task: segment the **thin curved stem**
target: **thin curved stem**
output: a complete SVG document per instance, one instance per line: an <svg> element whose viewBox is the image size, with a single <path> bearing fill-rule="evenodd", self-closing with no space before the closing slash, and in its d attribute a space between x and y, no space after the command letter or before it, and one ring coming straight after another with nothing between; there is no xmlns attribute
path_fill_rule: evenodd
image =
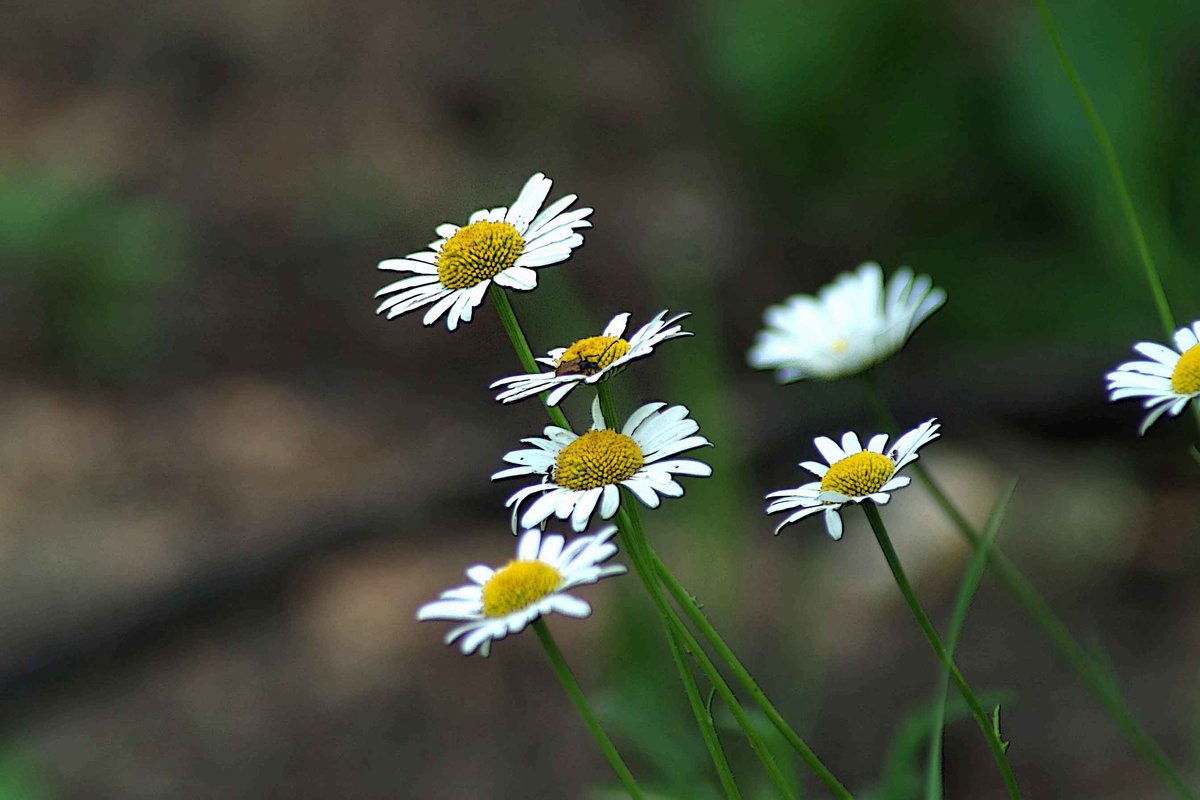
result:
<svg viewBox="0 0 1200 800"><path fill-rule="evenodd" d="M849 792L825 766L770 702L766 695L703 613L694 599L679 582L661 560L643 535L639 535L654 572L697 627L705 638L723 660L773 724L821 781L829 787L838 798L853 798ZM602 383L597 386L602 411L609 426L615 425L616 416L610 392L606 384ZM635 505L629 503L629 514L639 533L641 529Z"/></svg>
<svg viewBox="0 0 1200 800"><path fill-rule="evenodd" d="M734 675L778 731L790 744L819 779L841 800L852 800L852 795L825 766L818 757L782 716L705 615L694 597L688 592L654 551L650 548L650 555L660 580L716 653L727 664Z"/></svg>
<svg viewBox="0 0 1200 800"><path fill-rule="evenodd" d="M1041 18L1054 50L1084 110L1085 114L1104 155L1126 221L1134 240L1154 301L1168 340L1173 337L1176 325L1162 282L1139 221L1122 171L1109 135L1065 49L1052 16L1044 0L1035 0Z"/></svg>
<svg viewBox="0 0 1200 800"><path fill-rule="evenodd" d="M617 522L622 540L638 575L658 610L670 638L678 637L683 646L694 656L699 666L728 707L745 734L751 746L780 795L788 800L795 800L795 796L766 744L719 671L664 597L661 586L655 576L648 545L640 527L628 511L630 500L627 494L622 499L617 515Z"/></svg>
<svg viewBox="0 0 1200 800"><path fill-rule="evenodd" d="M1111 139L1067 53L1045 0L1035 0L1041 18L1054 50L1082 106L1103 153L1124 215L1137 249L1167 341L1172 341L1177 327L1164 287L1141 226ZM1200 403L1192 403L1193 415L1200 429Z"/></svg>
<svg viewBox="0 0 1200 800"><path fill-rule="evenodd" d="M1017 483L1015 478L998 497L989 516L982 541L972 557L965 571L960 589L956 598L946 643L947 653L953 656L973 598L986 569L990 551ZM927 761L926 800L940 800L944 797L942 782L942 748L947 696L950 677L948 671L943 666L934 696L933 715Z"/></svg>
<svg viewBox="0 0 1200 800"><path fill-rule="evenodd" d="M699 688L685 658L685 646L680 635L670 620L670 609L659 605L660 616L663 622L674 661L698 727L726 796L730 800L740 800L740 794L723 750L710 713L700 695ZM653 573L647 566L639 521L633 518L622 535L630 558L634 560L639 575ZM612 397L607 385L601 383L597 388L603 416L608 427L617 427L618 419Z"/></svg>
<svg viewBox="0 0 1200 800"><path fill-rule="evenodd" d="M1074 671L1140 755L1159 775L1180 800L1197 800L1197 796L1183 780L1177 768L1148 733L1142 727L1107 674L1097 667L1091 654L1074 636L1019 568L996 547L989 552L989 563L994 573L1016 598L1063 659ZM907 468L927 490L931 497L974 550L980 546L981 536L940 486L929 475L919 461ZM879 424L890 433L898 433L899 427L875 375L870 373L866 382L868 401L876 411Z"/></svg>
<svg viewBox="0 0 1200 800"><path fill-rule="evenodd" d="M505 291L494 283L488 289L502 324L512 343L523 368L530 374L535 374L541 371L521 327ZM562 410L556 406L552 406L547 403L547 393L543 392L539 396L553 424L571 431L570 424Z"/></svg>
<svg viewBox="0 0 1200 800"><path fill-rule="evenodd" d="M985 737L1004 782L1010 798L1017 800L1022 796L1005 754L1005 745L1001 742L992 722L938 635L932 623L924 611L909 582L888 535L886 528L874 504L869 502L861 504L900 590L916 621L935 653L949 672L951 678L966 702Z"/></svg>
<svg viewBox="0 0 1200 800"><path fill-rule="evenodd" d="M610 739L601 727L590 707L579 685L543 619L533 621L532 626L547 655L552 667L562 683L568 695L583 719L601 750L631 797L637 800L644 800L645 796Z"/></svg>
<svg viewBox="0 0 1200 800"><path fill-rule="evenodd" d="M671 643L672 656L674 660L698 726L726 797L730 800L740 800L741 796L719 739L711 713L701 697L697 683L684 657L684 646L673 626L668 626L668 633Z"/></svg>
<svg viewBox="0 0 1200 800"><path fill-rule="evenodd" d="M988 558L993 571L1015 596L1062 657L1075 672L1141 756L1173 790L1181 800L1196 800L1196 795L1183 780L1174 764L1138 722L1110 677L1095 664L1093 656L1072 634L1015 564L997 549L992 549ZM909 468L966 539L974 546L979 546L980 536L940 487L918 463Z"/></svg>

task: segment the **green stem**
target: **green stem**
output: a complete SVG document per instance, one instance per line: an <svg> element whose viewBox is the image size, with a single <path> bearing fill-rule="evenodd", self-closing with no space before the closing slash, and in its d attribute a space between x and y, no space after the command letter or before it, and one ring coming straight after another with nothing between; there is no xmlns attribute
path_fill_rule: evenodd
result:
<svg viewBox="0 0 1200 800"><path fill-rule="evenodd" d="M506 293L502 288L493 283L488 290L502 324L512 343L523 368L529 374L536 374L541 372ZM539 396L553 423L559 427L571 430L570 424L562 410L556 406L550 406L546 401L547 393L542 392Z"/></svg>
<svg viewBox="0 0 1200 800"><path fill-rule="evenodd" d="M965 571L960 589L957 595L946 642L947 653L953 656L973 598L986 569L989 553L1016 485L1015 478L996 500L984 533L983 540L973 555ZM950 678L948 670L943 667L934 696L933 707L933 718L928 755L926 790L926 800L943 800L942 776L942 755L943 735L948 687Z"/></svg>
<svg viewBox="0 0 1200 800"><path fill-rule="evenodd" d="M841 800L852 800L852 795L835 777L775 708L761 688L739 660L704 614L696 600L681 584L652 549L649 554L661 581L716 653L728 666L738 680L779 732L797 752L805 763L824 784Z"/></svg>
<svg viewBox="0 0 1200 800"><path fill-rule="evenodd" d="M1141 726L1108 676L1095 665L1093 657L1078 641L1014 563L997 548L990 550L989 562L993 572L1012 593L1062 657L1075 672L1141 756L1159 775L1180 800L1197 800L1197 795L1186 785L1174 764ZM974 550L980 546L981 536L943 490L918 462L907 467ZM900 429L874 374L868 376L868 399L879 414L879 424L893 434Z"/></svg>
<svg viewBox="0 0 1200 800"><path fill-rule="evenodd" d="M683 643L673 627L668 624L668 634L671 644L672 656L674 660L698 726L725 794L727 800L740 800L741 796L719 739L711 713L701 697L697 683L685 660Z"/></svg>
<svg viewBox="0 0 1200 800"><path fill-rule="evenodd" d="M632 502L627 494L619 506L617 520L623 545L638 575L651 597L667 630L669 639L677 639L695 658L700 668L729 708L780 795L789 800L795 800L795 796L761 736L719 671L664 597L661 586L655 577L651 559L651 551L638 522L629 514L628 507Z"/></svg>
<svg viewBox="0 0 1200 800"><path fill-rule="evenodd" d="M1126 221L1134 240L1168 342L1172 342L1177 326L1158 271L1139 221L1110 137L1065 49L1052 16L1044 0L1035 0L1042 20L1054 50L1082 106L1105 157ZM1192 403L1194 417L1200 429L1200 403Z"/></svg>
<svg viewBox="0 0 1200 800"><path fill-rule="evenodd" d="M1145 761L1152 766L1181 800L1196 800L1196 794L1186 784L1169 758L1141 726L1108 676L1097 667L1091 654L1075 638L1033 586L1021 573L1016 565L997 549L992 549L989 558L993 571L1016 597L1063 658L1080 678ZM919 465L913 464L910 469L967 540L974 546L979 546L980 537L944 492Z"/></svg>
<svg viewBox="0 0 1200 800"><path fill-rule="evenodd" d="M932 648L950 674L951 679L959 690L984 734L1003 779L1010 798L1017 800L1022 796L1005 754L1005 748L981 704L950 655L924 611L907 578L876 507L873 503L867 502L862 507L869 521L898 586L915 619Z"/></svg>
<svg viewBox="0 0 1200 800"><path fill-rule="evenodd" d="M678 581L654 551L644 536L640 536L654 570L680 606L693 621L704 637L733 672L773 724L817 776L823 782L840 798L852 798L849 792L825 766L811 749L783 718L770 702L756 682L705 616L694 599ZM611 396L607 386L602 382L598 387L598 394L606 423L612 426L616 418ZM630 502L631 516L634 524L641 530L635 506Z"/></svg>
<svg viewBox="0 0 1200 800"><path fill-rule="evenodd" d="M606 382L603 381L597 384L597 393L600 403L602 415L607 426L612 429L618 429L618 418L610 389Z"/></svg>
<svg viewBox="0 0 1200 800"><path fill-rule="evenodd" d="M659 609L671 648L673 658L700 731L727 798L731 800L740 800L740 794L718 737L710 712L701 697L698 686L684 656L684 644L671 621L669 613L664 613L664 607L660 604ZM648 567L643 546L644 537L635 536L631 533L623 533L629 556L634 562L639 575L653 573ZM608 386L602 382L597 388L603 416L607 425L611 428L617 427L618 419ZM640 522L632 518L627 530L640 530Z"/></svg>
<svg viewBox="0 0 1200 800"><path fill-rule="evenodd" d="M1055 52L1083 108L1090 125L1103 153L1128 226L1132 235L1152 293L1156 307L1168 339L1173 337L1176 327L1175 321L1158 272L1139 221L1122 171L1109 135L1066 51L1045 0L1035 0L1043 23Z"/></svg>
<svg viewBox="0 0 1200 800"><path fill-rule="evenodd" d="M538 619L533 622L532 626L547 655L552 667L562 683L568 695L591 732L597 743L630 796L636 800L644 800L645 796L609 738L604 732L587 702L579 685L570 669L543 619Z"/></svg>

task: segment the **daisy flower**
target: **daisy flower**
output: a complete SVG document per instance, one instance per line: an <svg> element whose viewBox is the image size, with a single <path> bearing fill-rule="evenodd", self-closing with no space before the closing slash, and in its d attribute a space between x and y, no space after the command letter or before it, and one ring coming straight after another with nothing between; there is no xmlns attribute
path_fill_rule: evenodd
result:
<svg viewBox="0 0 1200 800"><path fill-rule="evenodd" d="M445 314L448 329L454 331L460 322L469 322L492 282L506 288L528 291L537 287L537 268L562 262L585 240L577 230L590 226L591 207L566 211L578 197L572 193L542 209L553 181L537 172L526 183L512 206L477 210L462 227L447 222L435 228L438 237L427 250L380 262L378 269L413 274L378 290L376 298L385 297L375 313L386 313L388 319L431 304L422 321L428 326Z"/></svg>
<svg viewBox="0 0 1200 800"><path fill-rule="evenodd" d="M450 620L463 622L446 634L445 642L450 645L461 638L460 649L466 656L478 650L485 657L489 654L491 642L519 632L540 617L555 612L578 618L590 616L591 608L588 602L566 593L572 588L626 572L623 565L600 566L617 552L617 546L610 541L617 529L613 525L594 535L580 536L565 546L562 535L544 535L537 529L526 531L518 542L516 558L497 570L479 564L466 570L471 584L444 591L438 600L426 604L417 611L417 620Z"/></svg>
<svg viewBox="0 0 1200 800"><path fill-rule="evenodd" d="M835 541L842 537L843 527L839 511L845 504L869 501L879 504L888 503L891 492L909 485L911 478L897 474L903 467L917 459L919 448L939 437L940 425L933 418L900 437L889 451L887 434L878 434L870 439L865 450L854 432L844 433L840 446L829 437L818 437L813 443L827 463L803 461L799 465L817 475L821 479L793 489L777 491L767 495L767 499L776 498L767 507L768 514L800 507L798 511L785 518L775 531L777 535L783 527L815 513L824 512L824 521L828 532Z"/></svg>
<svg viewBox="0 0 1200 800"><path fill-rule="evenodd" d="M866 262L854 273L844 273L814 296L794 295L783 304L769 307L764 314L766 328L760 331L747 357L751 366L760 369L776 369L778 381L784 383L805 379L829 380L856 375L881 362L900 350L916 328L946 301L946 292L934 287L929 276L915 276L909 268L900 268L885 284L880 266L874 262Z"/></svg>
<svg viewBox="0 0 1200 800"><path fill-rule="evenodd" d="M1142 434L1165 413L1178 416L1190 401L1200 398L1200 320L1176 331L1174 338L1175 350L1155 342L1139 342L1133 348L1149 360L1126 362L1107 375L1110 402L1133 397L1145 397L1144 408L1149 411L1138 431Z"/></svg>
<svg viewBox="0 0 1200 800"><path fill-rule="evenodd" d="M690 314L685 313L666 319L668 311L664 309L627 339L623 338L630 317L629 313L618 314L608 324L600 335L577 340L568 347L551 350L546 357L536 360L550 367L553 371L502 378L493 383L490 388L507 386L495 399L503 403L513 402L550 390L547 402L552 406L561 401L572 389L581 384L594 384L612 377L633 360L650 355L658 344L672 338L692 335L675 323Z"/></svg>
<svg viewBox="0 0 1200 800"><path fill-rule="evenodd" d="M553 515L564 520L570 517L573 530L583 531L597 506L601 517L609 520L617 511L620 501L619 486L624 486L651 509L660 505L659 496L679 497L684 491L673 475L708 477L712 467L697 460L672 458L678 454L711 443L697 432L700 426L688 416L688 409L681 405L668 407L662 402L647 403L631 414L620 432L606 428L597 397L592 406L593 428L581 435L552 425L544 429L545 438L532 437L521 440L534 447L508 452L502 460L517 466L494 473L492 480L529 475L542 475L542 482L516 491L505 504L512 509L512 526L516 532L521 503L532 496L541 494L519 517L521 528L536 527Z"/></svg>

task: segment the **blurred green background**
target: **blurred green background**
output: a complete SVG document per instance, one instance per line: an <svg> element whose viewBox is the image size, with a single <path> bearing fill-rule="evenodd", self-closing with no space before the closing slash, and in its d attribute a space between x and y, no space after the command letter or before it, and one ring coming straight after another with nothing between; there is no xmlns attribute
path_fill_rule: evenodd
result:
<svg viewBox="0 0 1200 800"><path fill-rule="evenodd" d="M1199 756L1200 482L1185 449L1197 432L1186 416L1137 439L1138 407L1104 403L1103 373L1161 331L1098 149L1030 3L833 0L686 4L215 2L7 2L0 7L0 799L608 797L613 781L529 636L503 642L486 662L440 646L441 627L412 620L417 605L458 582L466 565L509 558L505 486L487 482L505 450L546 423L535 403L500 408L485 387L518 366L489 307L454 335L410 315L388 322L373 316L377 261L422 248L436 224L511 201L528 175L541 169L596 210L585 247L515 303L537 350L570 343L621 311L690 310L696 334L626 372L616 392L623 409L653 398L689 404L711 441L715 476L645 518L649 533L735 642L748 665L833 771L865 800L919 797L923 721L936 670L865 528L854 519L837 545L813 522L772 538L761 495L799 482L814 434L873 428L855 384L778 386L743 363L765 307L870 259L930 274L951 298L882 376L904 424L939 415L946 435L923 459L978 520L1010 474L1023 478L999 540L1081 637L1104 653L1145 726L1195 781ZM1176 0L1050 4L1115 143L1180 322L1200 317L1200 4ZM1009 754L1029 798L1149 799L1168 796L1002 589L986 578L964 634L960 663L977 688L1004 699ZM553 621L566 652L639 775L668 798L718 796L652 612L631 579L589 591L598 612L590 622ZM944 624L967 553L927 499L914 488L887 509L899 551L934 618ZM982 740L961 713L946 730L947 797L1003 796ZM732 730L725 737L751 797L767 797L752 756ZM586 418L582 396L566 404L572 419Z"/></svg>

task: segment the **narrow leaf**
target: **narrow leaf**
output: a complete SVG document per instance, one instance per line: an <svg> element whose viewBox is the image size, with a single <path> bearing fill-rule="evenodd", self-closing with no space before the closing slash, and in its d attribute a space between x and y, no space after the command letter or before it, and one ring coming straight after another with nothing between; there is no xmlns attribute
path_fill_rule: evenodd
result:
<svg viewBox="0 0 1200 800"><path fill-rule="evenodd" d="M1002 523L1009 502L1015 490L1018 480L1014 478L997 498L976 551L968 564L956 599L950 627L946 642L947 651L953 655L972 601L987 565L990 550ZM934 697L927 772L926 791L926 800L943 800L941 752L949 681L949 672L943 666Z"/></svg>

